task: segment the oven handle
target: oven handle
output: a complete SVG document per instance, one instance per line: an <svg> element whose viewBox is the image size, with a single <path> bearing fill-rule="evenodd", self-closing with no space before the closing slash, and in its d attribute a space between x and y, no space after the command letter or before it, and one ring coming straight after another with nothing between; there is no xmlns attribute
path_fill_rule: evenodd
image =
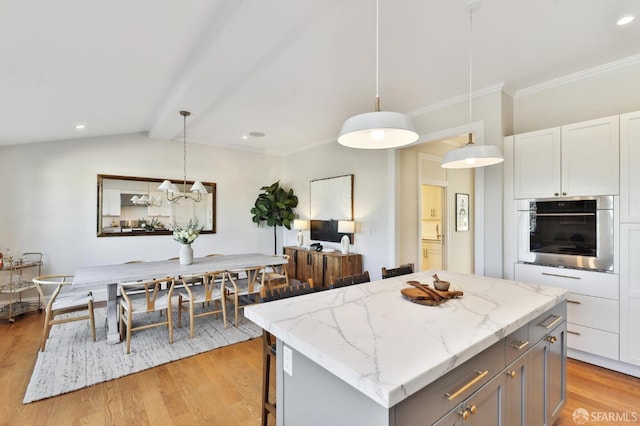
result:
<svg viewBox="0 0 640 426"><path fill-rule="evenodd" d="M597 214L593 213L533 213L532 211L531 216L550 217L579 217L594 216Z"/></svg>

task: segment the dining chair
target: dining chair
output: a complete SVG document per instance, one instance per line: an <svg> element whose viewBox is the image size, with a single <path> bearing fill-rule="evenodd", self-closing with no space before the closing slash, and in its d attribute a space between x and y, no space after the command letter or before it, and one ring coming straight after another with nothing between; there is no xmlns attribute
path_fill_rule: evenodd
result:
<svg viewBox="0 0 640 426"><path fill-rule="evenodd" d="M266 275L267 287L271 288L277 286L289 286L290 284L286 264L287 263L279 265L269 265L266 269ZM288 262L290 256L285 254L286 255L277 255L273 257L279 258L283 258Z"/></svg>
<svg viewBox="0 0 640 426"><path fill-rule="evenodd" d="M404 275L414 273L414 263L408 263L398 266L400 267L392 268L388 269L382 266L382 279Z"/></svg>
<svg viewBox="0 0 640 426"><path fill-rule="evenodd" d="M239 269L231 271L224 271L227 278L224 287L223 303L230 301L234 307L234 323L237 328L238 322L239 309L258 303L261 289L265 286L265 266L254 267ZM234 274L239 273L239 275Z"/></svg>
<svg viewBox="0 0 640 426"><path fill-rule="evenodd" d="M275 421L276 415L276 401L269 398L270 390L272 364L276 359L276 344L274 336L263 328L263 375L262 398L262 426L268 426L268 415L271 414ZM309 278L308 282L304 282L297 285L276 287L272 288L263 287L260 291L260 302L262 303L291 297L314 292L314 282Z"/></svg>
<svg viewBox="0 0 640 426"><path fill-rule="evenodd" d="M120 338L123 339L126 329L126 353L130 354L131 332L159 326L167 326L169 334L169 343L173 344L172 311L172 299L175 283L174 277L167 277L162 279L156 279L128 282L122 282L118 284L122 297L120 300L119 321ZM133 322L133 317L162 311L166 311L166 316L146 315L146 321L135 326ZM163 286L169 289L166 291L162 290ZM154 321L154 317L162 320Z"/></svg>
<svg viewBox="0 0 640 426"><path fill-rule="evenodd" d="M178 328L182 327L182 313L185 309L189 312L190 337L194 337L194 318L201 317L209 315L222 313L224 326L225 330L227 328L226 305L223 301L223 294L222 290L225 282L225 271L216 271L202 274L183 275L181 278L183 286L180 290L178 298ZM196 305L201 305L200 311L196 314ZM213 304L213 309L208 310L206 309ZM199 283L193 286L193 282Z"/></svg>
<svg viewBox="0 0 640 426"><path fill-rule="evenodd" d="M71 294L60 296L62 289L71 284L73 279L73 275L45 275L33 278L32 282L34 283L40 296L43 301L47 300L47 294L49 290L45 291L45 288L54 288L48 299L45 310L44 326L40 344L40 351L43 352L52 326L57 324L88 319L93 340L96 341L93 296L91 292L84 294ZM65 316L64 318L55 318L59 315L83 311L87 311L86 315Z"/></svg>
<svg viewBox="0 0 640 426"><path fill-rule="evenodd" d="M329 289L332 289L352 285L368 282L370 282L369 271L362 272L364 273L338 277L330 276L330 282Z"/></svg>

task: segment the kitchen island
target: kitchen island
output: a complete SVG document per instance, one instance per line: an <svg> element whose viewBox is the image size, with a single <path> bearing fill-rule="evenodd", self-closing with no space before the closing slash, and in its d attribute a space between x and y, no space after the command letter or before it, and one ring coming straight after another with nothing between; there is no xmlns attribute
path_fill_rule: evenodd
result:
<svg viewBox="0 0 640 426"><path fill-rule="evenodd" d="M551 423L564 402L566 349L564 334L567 291L563 289L444 271L428 271L408 275L246 307L248 318L277 337L277 421L279 425L393 425L433 424L441 419L444 424L475 420L476 424L487 424L498 416L501 424L521 424L527 415L527 424ZM453 290L463 290L464 297L449 300L438 306L417 305L404 299L400 292L410 280L431 284L433 273L450 282ZM504 400L509 394L520 388L520 399ZM506 377L517 378L519 385L507 383Z"/></svg>

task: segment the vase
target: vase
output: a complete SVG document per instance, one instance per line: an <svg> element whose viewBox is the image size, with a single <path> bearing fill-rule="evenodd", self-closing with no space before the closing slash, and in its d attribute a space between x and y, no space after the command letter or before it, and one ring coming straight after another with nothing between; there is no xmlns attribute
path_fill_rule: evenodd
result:
<svg viewBox="0 0 640 426"><path fill-rule="evenodd" d="M193 250L190 244L182 244L179 253L179 258L180 264L185 265L189 265L193 263Z"/></svg>

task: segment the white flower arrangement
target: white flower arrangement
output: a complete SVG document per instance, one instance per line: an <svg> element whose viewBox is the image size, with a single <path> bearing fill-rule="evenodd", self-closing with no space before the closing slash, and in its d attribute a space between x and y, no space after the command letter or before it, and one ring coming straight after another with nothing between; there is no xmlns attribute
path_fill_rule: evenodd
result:
<svg viewBox="0 0 640 426"><path fill-rule="evenodd" d="M173 239L178 242L182 244L190 244L197 239L202 228L198 226L198 220L191 219L188 223L186 227L182 227L178 225L175 226L173 232Z"/></svg>

